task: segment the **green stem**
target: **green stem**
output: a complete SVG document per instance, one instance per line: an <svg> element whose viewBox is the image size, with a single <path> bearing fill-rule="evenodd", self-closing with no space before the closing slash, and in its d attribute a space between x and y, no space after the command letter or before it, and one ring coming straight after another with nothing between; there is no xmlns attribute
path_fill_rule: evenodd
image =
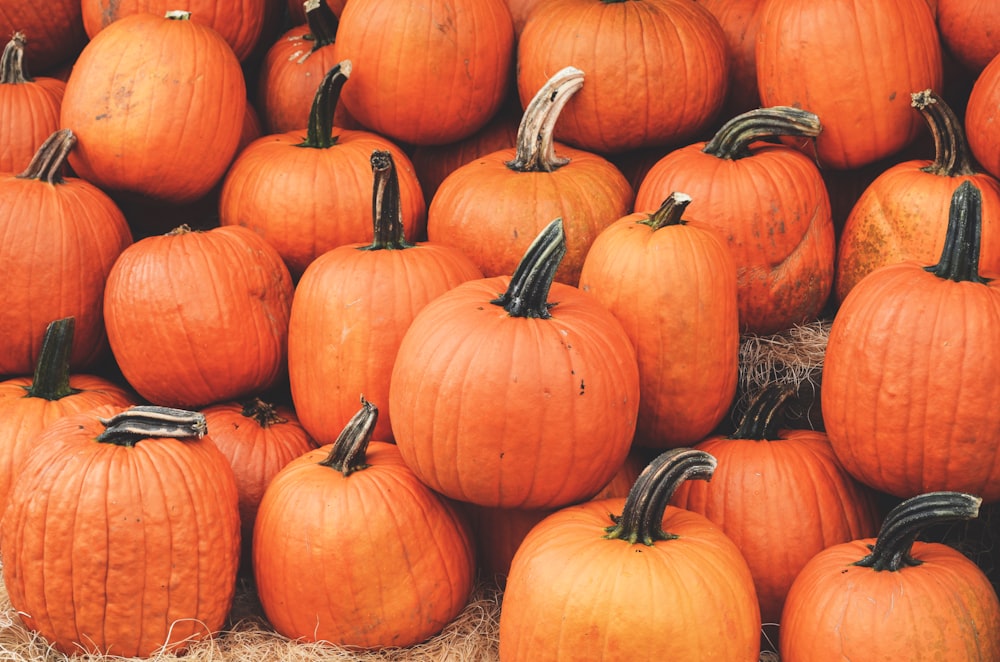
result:
<svg viewBox="0 0 1000 662"><path fill-rule="evenodd" d="M678 536L664 531L662 525L665 510L676 489L687 479L710 479L717 465L716 458L709 453L691 448L675 448L660 454L646 466L630 489L621 516L610 516L614 524L606 528L605 538L624 540L630 544L641 543L650 547L657 541L674 539Z"/></svg>
<svg viewBox="0 0 1000 662"><path fill-rule="evenodd" d="M929 127L935 144L935 160L921 170L932 174L951 177L977 174L972 165L970 150L961 121L941 96L928 89L911 95L911 105L919 111Z"/></svg>
<svg viewBox="0 0 1000 662"><path fill-rule="evenodd" d="M526 107L517 132L515 158L505 164L511 169L520 172L551 172L568 163L570 159L555 156L554 127L563 108L569 100L583 85L583 71L569 65L554 74L536 94Z"/></svg>
<svg viewBox="0 0 1000 662"><path fill-rule="evenodd" d="M59 184L64 182L63 173L67 157L77 142L77 138L69 128L54 131L43 143L35 153L26 169L15 177L23 179L33 179L52 184Z"/></svg>
<svg viewBox="0 0 1000 662"><path fill-rule="evenodd" d="M550 222L539 234L531 244L516 268L506 291L497 298L492 300L492 304L502 306L511 317L518 317L547 319L551 316L550 308L555 305L547 302L548 295L557 269L567 250L562 220L558 218Z"/></svg>
<svg viewBox="0 0 1000 662"><path fill-rule="evenodd" d="M789 399L796 393L796 389L792 386L785 384L772 383L762 389L753 399L741 418L736 430L730 435L729 439L754 440L778 440L780 437L778 433L784 419L784 408Z"/></svg>
<svg viewBox="0 0 1000 662"><path fill-rule="evenodd" d="M253 419L261 428L267 428L272 425L287 423L288 420L278 415L276 407L271 403L265 401L258 397L256 397L242 404L241 414L245 417Z"/></svg>
<svg viewBox="0 0 1000 662"><path fill-rule="evenodd" d="M311 53L334 43L339 26L339 19L329 6L325 0L307 0L304 4L306 21L310 32L305 38L312 40L313 44L311 49ZM305 55L300 62L309 56Z"/></svg>
<svg viewBox="0 0 1000 662"><path fill-rule="evenodd" d="M26 72L23 61L26 39L24 33L16 31L5 47L0 58L0 84L15 84L31 82L32 80Z"/></svg>
<svg viewBox="0 0 1000 662"><path fill-rule="evenodd" d="M80 392L70 387L70 358L75 328L75 317L66 317L52 322L47 326L39 356L37 361L31 386L27 388L26 397L35 397L53 401Z"/></svg>
<svg viewBox="0 0 1000 662"><path fill-rule="evenodd" d="M648 216L648 218L639 222L649 226L655 231L667 226L683 224L682 217L684 212L691 202L693 198L686 194L678 192L672 192L661 204L659 208Z"/></svg>
<svg viewBox="0 0 1000 662"><path fill-rule="evenodd" d="M142 439L159 438L188 439L193 438L202 438L207 432L207 423L204 415L199 412L160 406L139 405L130 408L108 419L99 419L106 429L95 440L101 443L109 443L121 446L133 446Z"/></svg>
<svg viewBox="0 0 1000 662"><path fill-rule="evenodd" d="M321 81L314 96L308 122L307 135L305 141L297 145L303 147L325 149L329 148L336 144L337 140L332 134L334 114L339 100L341 90L351 73L352 65L350 60L343 60L328 71Z"/></svg>
<svg viewBox="0 0 1000 662"><path fill-rule="evenodd" d="M982 224L982 200L980 190L967 179L959 185L953 194L950 207L944 247L938 263L924 268L940 278L961 282L989 283L989 279L983 277L978 273L980 255Z"/></svg>
<svg viewBox="0 0 1000 662"><path fill-rule="evenodd" d="M318 464L341 472L346 477L352 473L366 468L366 454L378 417L378 409L373 404L362 397L361 401L362 407L353 416L339 435L327 457Z"/></svg>
<svg viewBox="0 0 1000 662"><path fill-rule="evenodd" d="M930 526L948 522L972 519L978 516L981 498L966 493L944 491L921 494L905 500L890 511L884 520L870 554L858 561L854 565L871 568L876 571L897 571L904 567L918 565L922 562L911 555L912 547L921 531Z"/></svg>
<svg viewBox="0 0 1000 662"><path fill-rule="evenodd" d="M785 105L751 110L737 116L726 122L706 144L703 148L703 152L720 158L734 160L751 156L750 145L754 142L766 138L781 136L814 137L818 136L822 129L818 116L813 113Z"/></svg>
<svg viewBox="0 0 1000 662"><path fill-rule="evenodd" d="M388 150L374 150L370 158L374 177L372 207L373 229L373 243L360 249L365 250L395 250L409 248L414 246L406 242L402 213L398 175L392 155Z"/></svg>

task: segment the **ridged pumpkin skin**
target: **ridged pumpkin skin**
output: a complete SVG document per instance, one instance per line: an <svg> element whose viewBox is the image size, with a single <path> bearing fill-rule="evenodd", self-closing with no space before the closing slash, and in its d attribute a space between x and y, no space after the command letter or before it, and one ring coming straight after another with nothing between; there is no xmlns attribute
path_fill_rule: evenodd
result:
<svg viewBox="0 0 1000 662"><path fill-rule="evenodd" d="M31 66L36 73L49 72L58 66L71 62L87 41L82 19L81 0L57 0L41 4L33 0L5 0L0 6L0 35L7 37L17 31L24 32L28 38L26 53Z"/></svg>
<svg viewBox="0 0 1000 662"><path fill-rule="evenodd" d="M342 98L349 114L366 127L393 140L416 145L446 144L465 138L483 127L499 108L507 92L514 56L512 20L504 0L351 0L341 13L335 49L338 61L350 59L356 72Z"/></svg>
<svg viewBox="0 0 1000 662"><path fill-rule="evenodd" d="M725 99L730 68L725 34L713 14L691 0L653 0L608 2L592 0L562 0L542 3L530 14L518 41L517 87L523 106L554 72L568 65L581 69L588 78L583 90L566 106L555 139L581 149L607 154L648 146L672 144L692 138L715 119Z"/></svg>
<svg viewBox="0 0 1000 662"><path fill-rule="evenodd" d="M288 325L293 289L291 277L276 251L250 229L236 226L193 232L185 229L140 240L123 252L109 274L105 293L104 308L109 344L124 377L137 392L152 403L168 406L197 408L262 392L273 385L284 372Z"/></svg>
<svg viewBox="0 0 1000 662"><path fill-rule="evenodd" d="M142 439L130 447L94 441L105 428L99 421L123 410L111 405L61 418L39 435L12 488L3 523L3 578L12 603L25 625L64 653L99 652L126 657L149 657L162 647L176 652L222 628L233 599L239 550L239 522L236 485L227 461L208 438Z"/></svg>
<svg viewBox="0 0 1000 662"><path fill-rule="evenodd" d="M979 74L969 94L965 114L965 129L969 145L976 160L984 169L995 177L1000 177L1000 155L995 148L1000 138L1000 122L996 121L1000 113L997 109L1000 104L1000 56L993 58Z"/></svg>
<svg viewBox="0 0 1000 662"><path fill-rule="evenodd" d="M78 57L68 79L61 109L61 125L74 130L80 142L69 158L75 173L105 190L125 192L177 204L193 201L207 194L223 176L239 144L247 100L242 67L227 43L214 30L193 20L176 20L140 12L112 22L92 39Z"/></svg>
<svg viewBox="0 0 1000 662"><path fill-rule="evenodd" d="M32 78L29 69L23 60L26 43L23 33L17 32L8 43L0 60L0 117L7 128L0 137L0 172L20 172L26 168L39 147L51 134L59 129L60 107L66 83L58 78L44 77Z"/></svg>
<svg viewBox="0 0 1000 662"><path fill-rule="evenodd" d="M942 55L936 24L926 0L814 0L808 3L797 0L772 0L762 10L756 53L757 77L761 102L763 106L789 105L818 114L824 128L816 142L816 154L821 165L839 169L854 169L894 154L914 140L923 128L921 121L909 108L909 92L930 88L940 92L942 85ZM895 44L888 55L886 44Z"/></svg>

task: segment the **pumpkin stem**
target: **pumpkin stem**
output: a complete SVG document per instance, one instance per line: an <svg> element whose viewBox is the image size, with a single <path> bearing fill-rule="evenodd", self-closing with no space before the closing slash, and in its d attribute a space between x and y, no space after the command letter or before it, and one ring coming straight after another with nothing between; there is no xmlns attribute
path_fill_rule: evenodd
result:
<svg viewBox="0 0 1000 662"><path fill-rule="evenodd" d="M868 545L872 552L852 565L871 568L876 571L897 571L904 567L918 565L922 562L911 555L912 547L921 531L930 526L948 522L972 519L978 516L981 498L970 494L950 491L943 491L917 495L900 503L888 513L879 531L874 545Z"/></svg>
<svg viewBox="0 0 1000 662"><path fill-rule="evenodd" d="M355 413L339 435L327 457L318 464L340 471L345 478L352 473L366 468L366 452L372 436L378 417L378 408L362 396L361 401L361 409Z"/></svg>
<svg viewBox="0 0 1000 662"><path fill-rule="evenodd" d="M64 180L63 175L64 165L69 153L77 142L75 134L69 128L58 130L51 134L43 143L35 153L26 169L15 177L23 179L34 179L51 184L61 184Z"/></svg>
<svg viewBox="0 0 1000 662"><path fill-rule="evenodd" d="M911 105L919 111L929 127L935 144L935 160L920 170L928 173L943 176L962 176L975 174L965 133L960 120L942 97L932 90L928 89L923 91L911 94Z"/></svg>
<svg viewBox="0 0 1000 662"><path fill-rule="evenodd" d="M26 40L25 34L17 30L5 47L0 60L0 84L15 84L31 82L32 78L26 72L23 61L24 51Z"/></svg>
<svg viewBox="0 0 1000 662"><path fill-rule="evenodd" d="M75 328L75 317L66 317L52 322L47 326L31 385L26 388L26 397L35 397L53 401L80 392L70 387L70 357Z"/></svg>
<svg viewBox="0 0 1000 662"><path fill-rule="evenodd" d="M550 309L554 305L546 301L557 269L566 252L566 245L562 219L557 217L547 225L534 240L517 266L506 291L490 303L501 306L513 317L520 317L547 319L551 316Z"/></svg>
<svg viewBox="0 0 1000 662"><path fill-rule="evenodd" d="M331 44L335 43L337 31L339 27L339 19L329 6L325 0L306 0L304 4L305 16L309 31L303 38L313 42L310 53L306 53L299 59L300 63L305 61L311 53Z"/></svg>
<svg viewBox="0 0 1000 662"><path fill-rule="evenodd" d="M274 404L267 402L258 397L256 397L246 402L242 403L242 408L241 413L244 417L251 418L262 428L267 428L272 425L283 424L289 421L277 414L277 409Z"/></svg>
<svg viewBox="0 0 1000 662"><path fill-rule="evenodd" d="M703 152L720 158L734 160L751 156L750 144L760 139L780 136L817 137L822 129L818 115L804 110L787 106L775 106L751 110L734 117L724 124L706 144L703 148Z"/></svg>
<svg viewBox="0 0 1000 662"><path fill-rule="evenodd" d="M392 155L388 150L375 150L370 157L374 178L372 209L374 239L372 244L362 247L361 250L389 250L411 248L413 245L406 242L401 207L398 175Z"/></svg>
<svg viewBox="0 0 1000 662"><path fill-rule="evenodd" d="M518 172L550 172L569 163L569 159L555 156L553 132L555 124L563 108L569 100L583 85L583 72L575 67L569 66L562 69L550 78L536 94L527 106L520 122L516 139L516 153L514 159L506 163L507 167Z"/></svg>
<svg viewBox="0 0 1000 662"><path fill-rule="evenodd" d="M191 19L191 12L184 10L167 10L165 13L165 18L169 20L180 20L185 21Z"/></svg>
<svg viewBox="0 0 1000 662"><path fill-rule="evenodd" d="M649 215L647 219L638 222L647 225L655 231L667 226L683 224L682 215L693 199L687 194L678 192L672 192L661 204L657 210Z"/></svg>
<svg viewBox="0 0 1000 662"><path fill-rule="evenodd" d="M707 452L691 448L676 448L665 451L650 462L642 471L631 488L620 516L610 515L614 524L606 528L604 537L610 539L620 539L632 544L639 542L650 547L657 541L676 539L676 535L663 531L662 522L666 508L675 491L683 481L690 479L710 479L717 465L717 459Z"/></svg>
<svg viewBox="0 0 1000 662"><path fill-rule="evenodd" d="M987 283L991 280L983 277L978 273L981 241L982 217L982 202L980 190L967 179L957 187L952 197L944 246L939 262L935 265L925 267L926 270L941 278L961 282Z"/></svg>
<svg viewBox="0 0 1000 662"><path fill-rule="evenodd" d="M317 89L310 112L306 140L297 146L321 149L328 149L337 143L337 137L332 135L334 114L340 95L341 90L351 73L352 65L351 61L345 59L329 70L322 79Z"/></svg>
<svg viewBox="0 0 1000 662"><path fill-rule="evenodd" d="M108 419L99 419L106 429L95 439L99 442L131 447L143 439L156 438L172 438L177 439L202 438L207 432L207 423L204 415L199 412L160 406L146 405L136 405Z"/></svg>
<svg viewBox="0 0 1000 662"><path fill-rule="evenodd" d="M729 437L730 439L747 440L780 440L779 430L783 422L784 406L796 391L793 385L772 383L765 387L755 396L742 416L736 429Z"/></svg>

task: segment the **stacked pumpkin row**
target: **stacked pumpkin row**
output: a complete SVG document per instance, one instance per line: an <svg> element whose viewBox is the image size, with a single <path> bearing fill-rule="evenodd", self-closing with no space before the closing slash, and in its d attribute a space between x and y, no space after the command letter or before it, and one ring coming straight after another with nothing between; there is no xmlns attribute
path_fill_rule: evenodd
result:
<svg viewBox="0 0 1000 662"><path fill-rule="evenodd" d="M859 118L843 118L828 102L847 93L793 87L824 78L800 73L830 30L790 39L799 6L779 0L759 4L753 81L764 110L733 113L737 75L734 42L711 12L687 0L665 2L660 24L644 3L604 3L607 48L630 62L610 58L566 35L598 32L582 4L543 2L518 26L504 2L453 3L420 31L399 3L350 0L338 17L324 2L305 2L307 25L287 34L261 62L254 106L247 101L246 48L240 51L191 15L134 14L96 29L68 75L55 132L20 178L10 177L12 217L42 218L58 203L110 234L66 241L74 250L45 263L36 231L4 240L4 260L17 265L0 331L8 344L0 374L25 375L38 365L90 369L104 361L106 345L132 394L111 383L117 409L93 410L44 434L63 438L74 426L130 449L142 435L221 438L210 410L287 386L297 443L250 479L238 459L213 457L185 500L212 508L176 516L173 526L200 530L185 544L219 560L193 571L210 604L178 606L168 578L158 594L170 603L139 625L128 617L98 635L66 625L31 572L35 557L55 572L72 544L76 563L112 567L95 542L53 527L59 561L25 533L40 527L29 504L60 481L36 469L55 461L40 451L24 466L12 451L8 476L21 474L4 531L5 580L31 624L67 650L82 644L142 656L164 642L175 618L199 618L207 627L170 632L172 646L221 627L236 570L240 520L265 612L281 633L366 647L412 644L438 631L465 603L476 568L472 539L479 539L481 569L511 575L500 638L503 659L534 659L553 638L578 658L584 643L533 626L563 619L565 604L529 602L556 565L569 581L592 576L560 555L536 572L532 549L559 543L538 521L596 494L621 477L650 503L602 502L591 508L622 515L611 537L652 543L669 500L726 525L700 529L725 560L697 551L685 576L719 573L713 581L675 589L693 618L646 618L655 605L608 611L609 620L652 622L656 634L606 633L609 651L633 643L688 659L757 659L761 619L780 621L787 659L819 659L793 647L820 639L815 622L785 628L784 603L792 582L813 555L836 543L875 535L877 490L901 499L929 491L966 492L930 506L930 519L973 516L979 498L998 499L993 415L996 325L940 331L924 346L884 329L916 327L875 316L904 308L879 291L862 314L847 293L879 265L910 257L939 266L927 277L978 284L985 299L954 319L989 314L997 295L976 271L980 242L986 274L995 270L995 178L974 169L990 165L988 128L997 73L984 69L964 110L967 131L941 95L942 35L925 0L880 3L878 25L847 15L842 22L906 34L886 95L854 101ZM818 477L748 483L755 467L707 440L733 404L740 332L769 333L823 315L836 279L837 315L822 395L826 435L810 432L802 443ZM903 162L892 171L941 186L934 203L909 201L907 235L925 223L920 245L887 250L889 172L873 182L842 227L838 257L829 173L890 160L917 138L926 120L935 141L936 160ZM331 498L313 480L374 475L385 463L399 482L354 499L362 505L334 524L322 518ZM204 203L217 208L219 228L152 233L141 215L158 206ZM749 410L736 437L791 447L792 432L774 429L786 393L768 393ZM987 584L959 632L989 640L977 659L997 659L995 596ZM865 562L899 571L911 557L909 514L885 519L893 562ZM75 338L56 360L41 351L44 325L68 314L75 319ZM270 94L270 65L296 61L307 92ZM856 72L883 47L863 40L824 57ZM69 398L79 378L38 368L48 401ZM936 376L939 345L963 356L961 375ZM823 525L813 534L783 526L790 505L820 504L793 517ZM247 408L245 427L279 427L266 405ZM638 468L662 448L693 446L712 452L663 454L637 483ZM69 281L88 291L74 308L53 284ZM4 60L15 80L25 44L15 37ZM926 450L893 460L897 435ZM951 417L910 415L949 398ZM375 538L375 511L397 518L385 537ZM930 295L906 285L920 319ZM141 400L183 410L119 410ZM624 31L637 25L661 38L637 41ZM379 572L363 581L354 572L374 560ZM664 70L675 61L693 67L684 77ZM295 456L267 496L262 486ZM657 155L652 164L633 162L640 148ZM793 54L785 43L813 43L811 51ZM775 564L775 546L788 550L787 563ZM32 205L40 181L50 199ZM960 180L978 186L953 197ZM587 591L567 583L565 599ZM678 483L714 474L713 483Z"/></svg>

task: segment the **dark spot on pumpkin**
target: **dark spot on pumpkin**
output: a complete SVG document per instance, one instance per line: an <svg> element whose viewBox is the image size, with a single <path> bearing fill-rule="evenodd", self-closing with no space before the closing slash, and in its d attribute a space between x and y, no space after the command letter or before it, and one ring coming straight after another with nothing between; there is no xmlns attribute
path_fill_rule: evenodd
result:
<svg viewBox="0 0 1000 662"><path fill-rule="evenodd" d="M96 116L95 115L95 120L98 121L105 119L107 119L110 115L107 113L102 113Z"/></svg>
<svg viewBox="0 0 1000 662"><path fill-rule="evenodd" d="M890 102L894 100L896 97L897 94L894 90L889 96L889 100Z"/></svg>
<svg viewBox="0 0 1000 662"><path fill-rule="evenodd" d="M579 395L584 395L585 385L584 386L584 381L585 380L581 379L580 384L580 388Z"/></svg>

